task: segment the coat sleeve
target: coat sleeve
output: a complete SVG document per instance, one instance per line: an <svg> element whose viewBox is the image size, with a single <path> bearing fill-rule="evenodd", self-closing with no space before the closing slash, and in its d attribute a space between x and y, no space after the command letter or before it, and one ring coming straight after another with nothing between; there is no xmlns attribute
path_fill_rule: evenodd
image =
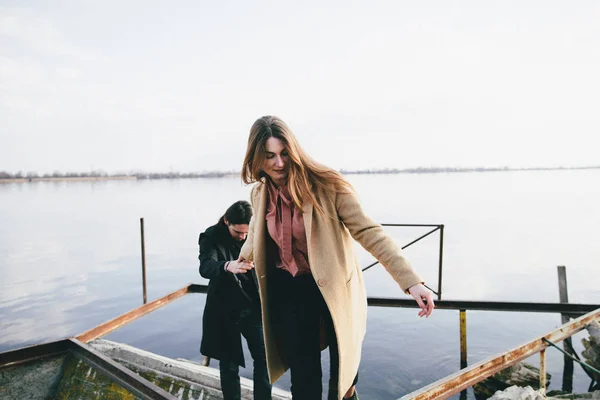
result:
<svg viewBox="0 0 600 400"><path fill-rule="evenodd" d="M255 193L256 195L258 184L251 189L250 200L253 212L253 215L250 221L248 234L245 242L240 252L240 257L244 258L245 260L252 261L254 260L254 254L253 250L254 244L254 230L256 211L256 206Z"/></svg>
<svg viewBox="0 0 600 400"><path fill-rule="evenodd" d="M376 223L365 214L355 193L338 193L336 196L336 209L339 217L354 239L359 242L361 246L377 259L406 293L409 287L419 283L423 283L422 279L414 270L410 264L403 256L399 247L390 236L386 233L381 225Z"/></svg>
<svg viewBox="0 0 600 400"><path fill-rule="evenodd" d="M228 273L224 269L225 261L219 261L216 246L213 240L205 235L201 235L199 241L199 259L200 263L199 270L201 276L208 279L214 279L218 277L226 275Z"/></svg>

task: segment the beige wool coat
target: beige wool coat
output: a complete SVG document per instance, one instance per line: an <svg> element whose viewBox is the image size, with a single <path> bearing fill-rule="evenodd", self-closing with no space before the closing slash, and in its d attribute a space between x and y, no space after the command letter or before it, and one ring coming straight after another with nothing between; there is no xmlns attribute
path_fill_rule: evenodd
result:
<svg viewBox="0 0 600 400"><path fill-rule="evenodd" d="M347 193L317 195L317 200L326 213L323 217L309 203L303 207L303 218L307 237L308 259L311 271L331 314L338 342L340 368L338 390L340 398L350 387L359 367L362 343L366 329L367 303L363 276L353 249L353 239L357 241L382 264L404 291L423 280L413 270L394 241L384 232L383 228L365 215L355 194ZM268 370L271 382L275 382L288 368L279 350L281 346L276 343L282 339L275 337L268 305L269 301L267 288L269 264L267 247L269 240L265 218L268 201L268 191L265 183L258 183L252 188L251 199L254 214L249 226L248 236L240 254L244 259L254 261L259 286Z"/></svg>

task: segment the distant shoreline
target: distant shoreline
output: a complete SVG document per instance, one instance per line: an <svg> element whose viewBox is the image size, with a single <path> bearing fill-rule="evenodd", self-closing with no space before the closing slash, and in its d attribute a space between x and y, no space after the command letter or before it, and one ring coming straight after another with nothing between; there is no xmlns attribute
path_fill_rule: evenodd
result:
<svg viewBox="0 0 600 400"><path fill-rule="evenodd" d="M48 182L71 181L93 181L116 180L137 180L136 176L108 176L104 177L48 177L26 178L0 178L0 183L27 182Z"/></svg>
<svg viewBox="0 0 600 400"><path fill-rule="evenodd" d="M464 172L471 173L475 172L479 173L490 172L504 172L527 171L544 171L567 170L579 170L600 169L600 165L596 166L564 167L536 167L520 168L498 167L489 168L481 167L458 168L450 167L433 167L427 168L423 167L404 169L387 169L365 170L340 170L341 173L349 175L354 174L388 174L411 173L466 173Z"/></svg>
<svg viewBox="0 0 600 400"><path fill-rule="evenodd" d="M50 182L71 181L94 181L117 180L145 180L168 179L181 179L218 178L239 176L240 172L228 172L215 171L204 173L181 173L177 172L161 173L143 173L112 175L92 176L86 176L82 172L79 176L21 177L0 177L0 183ZM481 167L471 168L433 167L427 168L421 167L417 168L401 169L340 170L343 175L360 175L371 174L375 175L394 174L427 174L450 173L475 173L498 172L544 171L562 171L585 170L600 169L600 166L561 167L546 167L512 168L507 167L485 168Z"/></svg>

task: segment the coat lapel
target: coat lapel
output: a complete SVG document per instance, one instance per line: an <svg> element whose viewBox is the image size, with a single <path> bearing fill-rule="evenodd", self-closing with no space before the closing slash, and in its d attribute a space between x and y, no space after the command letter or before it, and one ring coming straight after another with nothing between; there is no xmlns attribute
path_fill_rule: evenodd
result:
<svg viewBox="0 0 600 400"><path fill-rule="evenodd" d="M265 234L267 234L266 223L265 219L266 215L266 208L268 193L266 185L262 185L259 189L257 196L258 197L257 208L255 211L255 219L254 234L258 236L255 241L254 251L255 265L256 265L263 270L257 270L258 277L259 279L266 274L266 241Z"/></svg>
<svg viewBox="0 0 600 400"><path fill-rule="evenodd" d="M306 236L306 242L309 249L310 245L311 241L310 241L312 233L312 221L313 207L312 203L308 202L304 204L302 209L303 213L303 219L305 228ZM310 255L310 250L309 253Z"/></svg>

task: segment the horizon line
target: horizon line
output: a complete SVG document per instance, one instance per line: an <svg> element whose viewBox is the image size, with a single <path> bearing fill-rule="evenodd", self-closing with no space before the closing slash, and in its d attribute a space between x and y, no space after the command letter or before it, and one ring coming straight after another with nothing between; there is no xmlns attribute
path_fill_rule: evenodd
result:
<svg viewBox="0 0 600 400"><path fill-rule="evenodd" d="M81 172L67 172L55 171L52 173L39 174L34 171L30 171L24 174L20 171L13 174L0 170L0 179L32 179L55 178L98 177L116 177L123 176L134 177L144 179L176 177L188 178L201 177L219 177L235 175L239 175L242 171L226 170L217 170L198 172L182 172L178 171L160 172L151 172L140 170L130 170L130 172L120 172L108 173L101 169ZM600 169L600 165L588 165L586 166L562 166L510 167L506 166L500 167L421 167L405 168L401 169L397 168L382 168L360 169L353 170L341 168L337 171L343 174L351 175L358 174L388 174L411 173L449 173L472 172L497 172L520 171L563 170L573 170Z"/></svg>

